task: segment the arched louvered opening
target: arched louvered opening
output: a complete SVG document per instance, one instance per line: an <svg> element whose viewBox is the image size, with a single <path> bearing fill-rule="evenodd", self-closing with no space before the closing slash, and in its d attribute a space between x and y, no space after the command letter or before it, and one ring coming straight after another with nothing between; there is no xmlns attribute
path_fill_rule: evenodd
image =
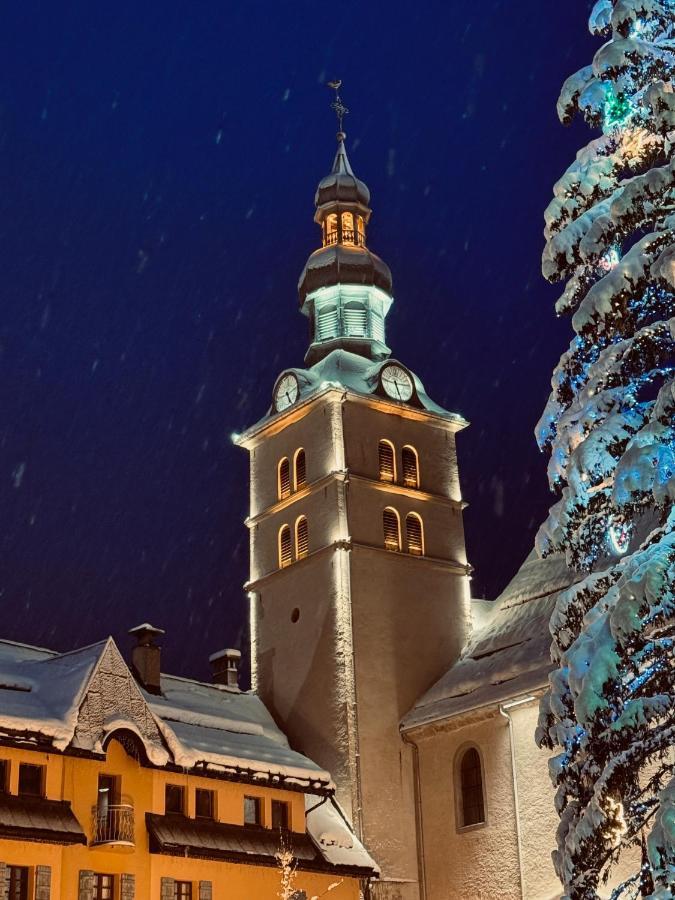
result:
<svg viewBox="0 0 675 900"><path fill-rule="evenodd" d="M338 336L339 328L339 317L337 307L332 304L320 309L317 316L316 327L316 336L318 341L322 341L329 340Z"/></svg>
<svg viewBox="0 0 675 900"><path fill-rule="evenodd" d="M327 246L337 243L338 237L338 225L337 214L333 213L326 216L324 223L324 245Z"/></svg>
<svg viewBox="0 0 675 900"><path fill-rule="evenodd" d="M371 311L371 332L373 339L382 343L385 343L385 335L384 320L381 314L376 311Z"/></svg>
<svg viewBox="0 0 675 900"><path fill-rule="evenodd" d="M424 542L423 523L421 517L416 513L412 512L407 514L406 519L406 548L408 553L419 556L424 555Z"/></svg>
<svg viewBox="0 0 675 900"><path fill-rule="evenodd" d="M308 522L306 516L301 516L296 521L295 527L296 537L296 559L300 559L306 557L309 552Z"/></svg>
<svg viewBox="0 0 675 900"><path fill-rule="evenodd" d="M342 212L341 217L342 234L341 238L343 243L352 245L356 243L356 236L354 224L354 215L350 212Z"/></svg>
<svg viewBox="0 0 675 900"><path fill-rule="evenodd" d="M465 827L485 823L485 809L481 757L476 747L469 747L462 755L459 767L459 783L460 815L461 827Z"/></svg>
<svg viewBox="0 0 675 900"><path fill-rule="evenodd" d="M343 315L344 335L350 337L366 337L368 330L368 312L363 304L355 302L348 302L343 309Z"/></svg>
<svg viewBox="0 0 675 900"><path fill-rule="evenodd" d="M383 528L385 549L393 551L401 551L400 521L399 516L396 510L390 507L386 507L383 512Z"/></svg>
<svg viewBox="0 0 675 900"><path fill-rule="evenodd" d="M279 567L284 568L291 564L292 560L292 546L291 529L289 525L285 524L280 528L278 538Z"/></svg>
<svg viewBox="0 0 675 900"><path fill-rule="evenodd" d="M299 448L294 455L294 490L298 491L306 485L306 456L304 448Z"/></svg>
<svg viewBox="0 0 675 900"><path fill-rule="evenodd" d="M395 455L394 447L392 443L385 439L379 441L378 451L379 455L379 479L386 482L394 482L396 478Z"/></svg>
<svg viewBox="0 0 675 900"><path fill-rule="evenodd" d="M402 450L402 460L403 482L405 486L412 488L419 488L420 484L419 473L419 460L417 452L411 445L405 445Z"/></svg>
<svg viewBox="0 0 675 900"><path fill-rule="evenodd" d="M283 457L278 464L278 497L280 500L288 497L291 493L291 480L290 463L287 457Z"/></svg>

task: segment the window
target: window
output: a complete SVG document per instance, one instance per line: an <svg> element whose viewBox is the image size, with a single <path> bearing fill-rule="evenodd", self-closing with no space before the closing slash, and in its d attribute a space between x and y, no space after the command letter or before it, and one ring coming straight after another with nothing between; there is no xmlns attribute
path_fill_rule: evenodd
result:
<svg viewBox="0 0 675 900"><path fill-rule="evenodd" d="M93 900L113 900L114 894L114 875L96 873L93 880L94 884Z"/></svg>
<svg viewBox="0 0 675 900"><path fill-rule="evenodd" d="M196 817L200 818L215 819L215 795L214 791L205 789L196 789L195 798L195 813Z"/></svg>
<svg viewBox="0 0 675 900"><path fill-rule="evenodd" d="M476 747L470 747L462 755L459 768L460 794L460 820L462 828L485 822L482 770L480 755Z"/></svg>
<svg viewBox="0 0 675 900"><path fill-rule="evenodd" d="M174 895L176 900L192 900L192 882L176 881L174 884L175 891Z"/></svg>
<svg viewBox="0 0 675 900"><path fill-rule="evenodd" d="M300 559L306 557L309 552L308 523L305 516L300 516L296 522L295 528L296 532L296 559Z"/></svg>
<svg viewBox="0 0 675 900"><path fill-rule="evenodd" d="M387 507L383 512L383 525L385 549L395 551L400 551L401 547L400 530L400 522L398 514L393 508Z"/></svg>
<svg viewBox="0 0 675 900"><path fill-rule="evenodd" d="M335 244L337 241L337 214L333 213L327 216L325 220L325 235L324 239L325 245Z"/></svg>
<svg viewBox="0 0 675 900"><path fill-rule="evenodd" d="M272 828L276 830L288 830L290 818L289 811L289 804L283 801L273 800L272 803Z"/></svg>
<svg viewBox="0 0 675 900"><path fill-rule="evenodd" d="M185 789L181 786L170 784L165 785L165 813L168 814L172 813L183 814L185 809Z"/></svg>
<svg viewBox="0 0 675 900"><path fill-rule="evenodd" d="M262 800L257 797L246 796L244 799L244 824L261 826L263 824L262 813Z"/></svg>
<svg viewBox="0 0 675 900"><path fill-rule="evenodd" d="M28 900L28 868L20 866L8 866L6 870L5 881L5 888L6 892L3 896L8 900Z"/></svg>
<svg viewBox="0 0 675 900"><path fill-rule="evenodd" d="M7 793L9 789L9 760L0 760L0 793Z"/></svg>
<svg viewBox="0 0 675 900"><path fill-rule="evenodd" d="M106 808L111 804L116 804L120 802L120 779L116 776L104 774L99 774L98 779L98 793L97 800L99 808L103 807Z"/></svg>
<svg viewBox="0 0 675 900"><path fill-rule="evenodd" d="M403 447L402 452L402 458L403 480L404 485L411 488L419 488L420 484L419 479L419 464L417 451L412 447L408 445Z"/></svg>
<svg viewBox="0 0 675 900"><path fill-rule="evenodd" d="M21 763L19 767L19 784L18 791L19 795L25 796L42 797L44 794L44 766Z"/></svg>
<svg viewBox="0 0 675 900"><path fill-rule="evenodd" d="M317 323L317 340L324 341L337 337L339 330L339 320L337 307L333 305L320 309L318 314Z"/></svg>
<svg viewBox="0 0 675 900"><path fill-rule="evenodd" d="M382 316L379 312L371 311L371 333L374 340L384 343L385 339L384 321Z"/></svg>
<svg viewBox="0 0 675 900"><path fill-rule="evenodd" d="M279 567L282 568L289 566L292 561L292 549L291 530L289 525L285 524L280 528L278 537Z"/></svg>
<svg viewBox="0 0 675 900"><path fill-rule="evenodd" d="M290 465L288 458L284 457L278 464L278 499L284 499L291 495L291 490Z"/></svg>
<svg viewBox="0 0 675 900"><path fill-rule="evenodd" d="M354 215L350 212L343 212L341 217L342 231L342 243L355 244Z"/></svg>
<svg viewBox="0 0 675 900"><path fill-rule="evenodd" d="M304 448L301 448L296 451L294 458L294 490L298 491L306 485L306 456Z"/></svg>
<svg viewBox="0 0 675 900"><path fill-rule="evenodd" d="M406 536L407 552L411 554L420 556L424 555L423 523L421 518L418 514L411 512L406 517Z"/></svg>
<svg viewBox="0 0 675 900"><path fill-rule="evenodd" d="M395 464L395 456L393 444L389 441L384 439L379 441L379 474L380 480L387 482L394 482L396 477Z"/></svg>
<svg viewBox="0 0 675 900"><path fill-rule="evenodd" d="M362 216L356 216L357 226L357 242L359 246L365 245L365 225L364 220Z"/></svg>
<svg viewBox="0 0 675 900"><path fill-rule="evenodd" d="M349 303L343 308L343 316L344 332L345 336L358 337L367 337L367 323L368 317L367 310L361 304Z"/></svg>

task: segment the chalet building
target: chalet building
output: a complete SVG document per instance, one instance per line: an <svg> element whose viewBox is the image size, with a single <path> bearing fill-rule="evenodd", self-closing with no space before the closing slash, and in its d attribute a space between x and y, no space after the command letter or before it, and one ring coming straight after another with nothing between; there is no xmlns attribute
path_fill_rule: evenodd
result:
<svg viewBox="0 0 675 900"><path fill-rule="evenodd" d="M277 897L281 882L277 856L282 848L292 852L296 866L296 900L329 895L337 900L357 900L376 868L334 801L331 775L291 748L258 697L237 687L237 650L214 655L214 685L160 674L159 630L146 625L133 630L138 642L129 668L112 639L65 654L0 640L0 899L15 900L254 900Z"/></svg>

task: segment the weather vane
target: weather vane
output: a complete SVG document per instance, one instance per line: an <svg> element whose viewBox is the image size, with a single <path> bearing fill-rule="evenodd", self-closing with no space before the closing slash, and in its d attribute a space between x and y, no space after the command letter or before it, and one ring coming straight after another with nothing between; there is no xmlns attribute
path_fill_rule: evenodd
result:
<svg viewBox="0 0 675 900"><path fill-rule="evenodd" d="M338 79L327 82L327 86L335 91L335 98L331 106L335 113L338 120L339 129L339 133L343 133L343 122L344 116L348 114L349 110L344 104L340 96L339 91L342 84L341 79Z"/></svg>

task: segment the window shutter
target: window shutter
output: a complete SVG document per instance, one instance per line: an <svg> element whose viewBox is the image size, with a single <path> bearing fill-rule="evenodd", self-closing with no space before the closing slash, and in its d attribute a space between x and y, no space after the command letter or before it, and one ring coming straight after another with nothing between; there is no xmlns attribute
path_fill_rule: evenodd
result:
<svg viewBox="0 0 675 900"><path fill-rule="evenodd" d="M79 875L79 889L78 900L94 900L95 882L95 875L93 871L89 870L80 870Z"/></svg>
<svg viewBox="0 0 675 900"><path fill-rule="evenodd" d="M412 447L405 446L402 451L403 480L406 487L419 488L419 476L417 455Z"/></svg>
<svg viewBox="0 0 675 900"><path fill-rule="evenodd" d="M122 874L120 877L120 900L135 900L135 874Z"/></svg>
<svg viewBox="0 0 675 900"><path fill-rule="evenodd" d="M346 336L363 337L367 336L367 312L365 308L359 307L346 307L343 311L343 319Z"/></svg>
<svg viewBox="0 0 675 900"><path fill-rule="evenodd" d="M299 559L306 557L309 551L308 524L307 518L303 517L298 520L296 527L296 558Z"/></svg>
<svg viewBox="0 0 675 900"><path fill-rule="evenodd" d="M396 512L392 509L386 508L383 513L383 524L385 548L389 550L400 551L400 536L399 521Z"/></svg>
<svg viewBox="0 0 675 900"><path fill-rule="evenodd" d="M300 449L295 456L295 490L299 490L306 485L306 455L304 449Z"/></svg>
<svg viewBox="0 0 675 900"><path fill-rule="evenodd" d="M35 900L50 900L51 894L51 866L37 865L35 872Z"/></svg>
<svg viewBox="0 0 675 900"><path fill-rule="evenodd" d="M212 881L199 881L199 900L212 900Z"/></svg>
<svg viewBox="0 0 675 900"><path fill-rule="evenodd" d="M292 560L292 547L291 530L289 525L284 525L281 529L279 539L279 563L281 569L291 564Z"/></svg>
<svg viewBox="0 0 675 900"><path fill-rule="evenodd" d="M382 440L379 443L379 466L380 480L388 482L394 482L395 478L394 451L392 446L388 441Z"/></svg>
<svg viewBox="0 0 675 900"><path fill-rule="evenodd" d="M3 862L0 862L0 900L6 900L8 893L9 888L7 868L7 864Z"/></svg>
<svg viewBox="0 0 675 900"><path fill-rule="evenodd" d="M317 337L321 342L338 336L338 312L336 307L320 311L318 318L317 329Z"/></svg>
<svg viewBox="0 0 675 900"><path fill-rule="evenodd" d="M161 879L161 890L160 894L161 900L175 900L175 881L173 878L163 877Z"/></svg>
<svg viewBox="0 0 675 900"><path fill-rule="evenodd" d="M423 546L422 523L420 517L413 513L409 513L406 517L406 527L407 549L408 553L419 556L423 555Z"/></svg>
<svg viewBox="0 0 675 900"><path fill-rule="evenodd" d="M372 337L379 342L384 343L385 339L384 321L381 315L376 312L371 312L371 329Z"/></svg>
<svg viewBox="0 0 675 900"><path fill-rule="evenodd" d="M288 458L284 458L279 465L279 482L278 486L279 494L279 499L284 499L291 495L290 464Z"/></svg>

